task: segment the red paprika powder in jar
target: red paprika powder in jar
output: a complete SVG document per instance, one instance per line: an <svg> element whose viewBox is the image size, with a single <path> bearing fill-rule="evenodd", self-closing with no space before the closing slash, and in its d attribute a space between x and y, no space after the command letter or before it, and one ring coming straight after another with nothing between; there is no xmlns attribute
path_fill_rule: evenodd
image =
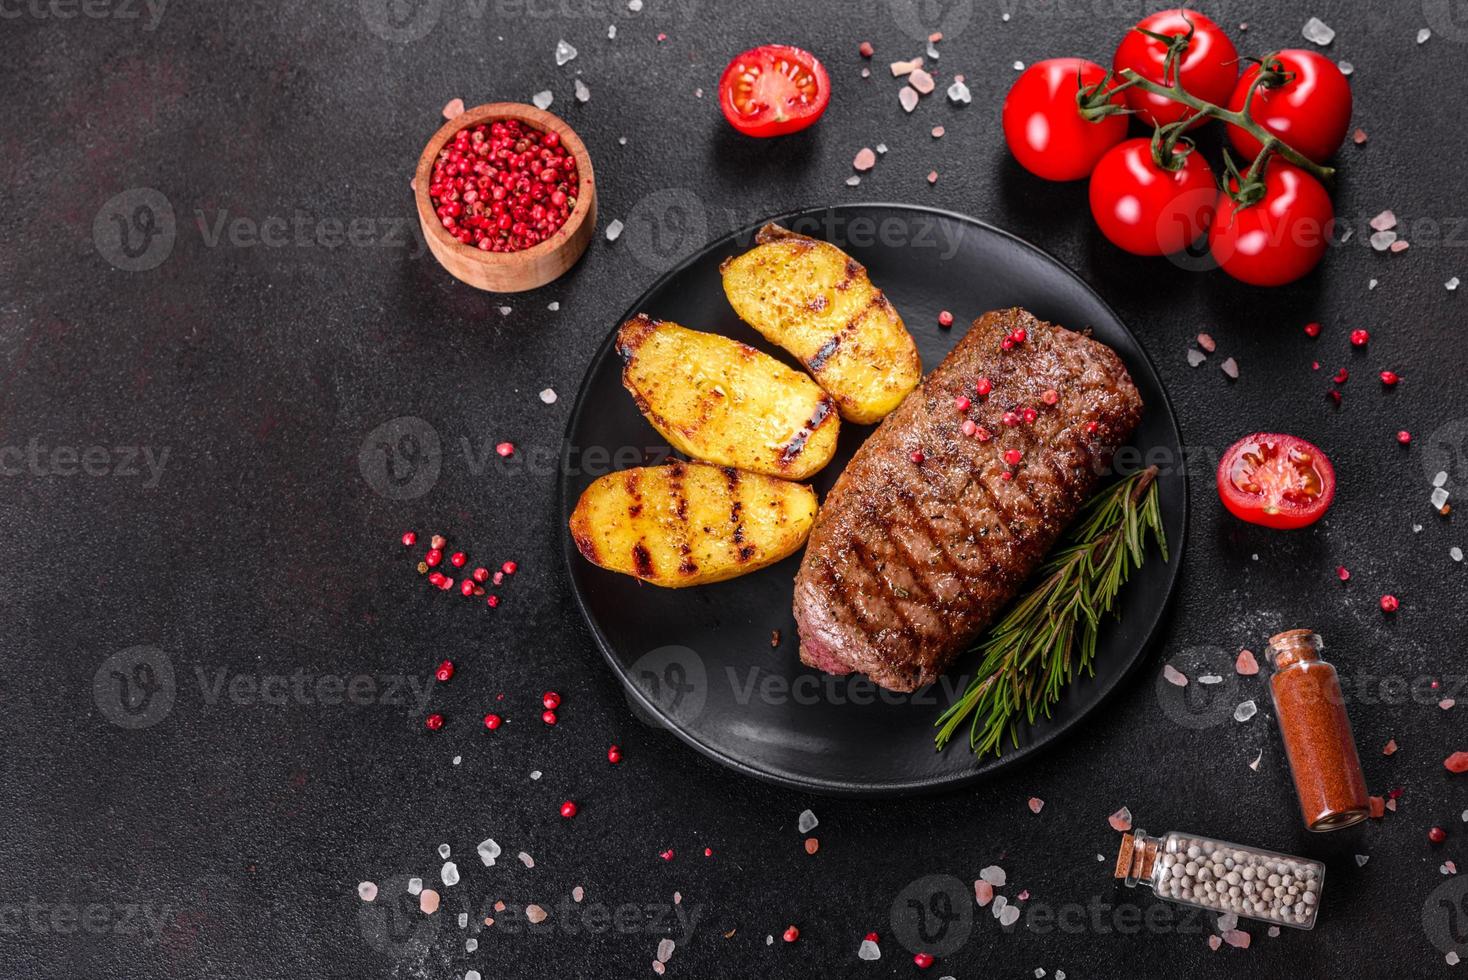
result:
<svg viewBox="0 0 1468 980"><path fill-rule="evenodd" d="M1282 632L1269 640L1269 652L1274 668L1270 691L1307 829L1322 832L1349 827L1367 818L1370 809L1367 788L1345 708L1343 694L1336 668L1321 659L1322 639L1307 628Z"/></svg>

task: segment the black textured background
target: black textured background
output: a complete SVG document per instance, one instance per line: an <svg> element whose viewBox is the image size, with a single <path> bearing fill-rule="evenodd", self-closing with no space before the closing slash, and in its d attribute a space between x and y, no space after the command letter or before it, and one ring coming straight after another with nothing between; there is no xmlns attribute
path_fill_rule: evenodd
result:
<svg viewBox="0 0 1468 980"><path fill-rule="evenodd" d="M1296 44L1311 13L1340 31L1329 52L1354 64L1355 119L1371 140L1344 148L1335 206L1355 232L1310 279L1274 292L1123 255L1098 238L1086 213L1084 185L1041 185L1003 152L997 108L1020 60L1075 53L1106 61L1122 30L1152 7L1128 0L681 4L650 0L641 14L602 0L432 0L350 3L273 4L39 0L0 7L4 196L0 307L0 699L0 972L9 977L270 977L647 976L659 937L678 938L669 976L910 976L890 910L946 874L960 893L992 862L1064 927L1027 917L1005 932L984 909L930 976L1296 975L1450 975L1442 951L1464 935L1463 889L1438 870L1462 852L1468 791L1440 765L1461 740L1461 711L1436 707L1463 674L1463 568L1447 557L1462 532L1426 506L1433 471L1467 487L1462 295L1442 283L1468 271L1462 166L1468 11L1460 1L1211 4L1246 52ZM555 521L554 466L482 464L498 440L553 457L587 359L625 305L681 254L770 212L862 198L920 202L969 213L1027 237L1078 269L1130 323L1157 361L1200 462L1186 571L1161 647L1135 683L1059 748L975 790L929 799L862 802L812 799L734 777L634 719L570 605ZM494 298L453 282L417 245L408 177L447 100L526 99L544 87L587 142L597 170L603 219L628 222L620 242L598 238L572 274L535 294ZM1269 711L1245 725L1158 699L1161 663L1229 677L1214 707L1266 692L1227 670L1237 649L1298 624L1320 629L1344 675L1372 791L1405 787L1395 815L1325 839L1303 833ZM1152 897L1112 888L1109 813L1125 803L1148 830L1185 829L1325 858L1330 866L1319 928L1211 953L1199 919L1140 919ZM1330 450L1342 480L1335 509L1310 532L1277 535L1221 517L1207 473L1211 454L1254 428L1293 430ZM736 138L711 99L720 69L736 50L772 39L813 47L830 67L836 94L816 129L772 144ZM461 664L453 684L428 694L450 725L429 737L414 704L329 705L290 693L263 701L246 686L271 677L423 679L444 655ZM498 611L424 589L396 537L446 528L473 557L521 564ZM403 417L420 417L441 441L432 487L405 501L373 474L374 429ZM132 215L149 187L169 202L177 227L128 272L110 215ZM114 669L137 647L175 678L128 728L116 724ZM905 116L886 63L922 53L913 32L943 28L938 92ZM454 913L478 920L497 898L553 911L544 931L488 929L468 955ZM596 935L571 927L556 905L579 883L589 904L662 906ZM427 921L400 896L407 875L435 881L446 841L465 875ZM1395 256L1371 251L1366 221L1393 207L1413 248ZM856 149L884 140L891 149L857 189L844 187ZM807 806L819 815L820 853L806 856L794 819ZM160 474L126 475L129 446L167 455ZM1199 328L1217 338L1219 353L1194 370L1183 355ZM542 689L563 693L562 724L549 731L535 718ZM664 921L675 890L698 922L690 940ZM941 96L955 71L967 75L974 104L956 108ZM506 848L495 869L481 868L472 845L490 835ZM512 721L487 738L476 719L494 704ZM1324 396L1339 366L1352 370L1339 409ZM866 932L882 934L880 962L855 958ZM335 228L357 220L359 243L328 246ZM551 53L563 35L581 56L558 69ZM384 886L370 909L354 893L364 878ZM1374 378L1387 366L1406 379L1389 393ZM1355 325L1374 332L1364 352L1345 339ZM1387 590L1403 599L1395 618L1376 608ZM567 796L583 804L573 822L555 815ZM869 81L855 46L877 45ZM577 71L593 93L583 106L571 94ZM1228 354L1242 365L1234 384L1217 367ZM613 770L603 756L612 741L627 757Z"/></svg>

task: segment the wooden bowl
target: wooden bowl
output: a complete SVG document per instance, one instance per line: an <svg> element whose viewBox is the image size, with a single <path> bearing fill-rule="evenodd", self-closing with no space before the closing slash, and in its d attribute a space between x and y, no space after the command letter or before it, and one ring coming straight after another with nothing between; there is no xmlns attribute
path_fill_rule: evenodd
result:
<svg viewBox="0 0 1468 980"><path fill-rule="evenodd" d="M585 146L572 128L557 116L533 106L515 103L492 103L475 107L446 122L431 138L420 156L413 184L420 223L430 250L447 271L466 284L491 292L517 292L537 288L559 277L583 255L595 230L596 203L593 167ZM459 242L443 226L434 209L429 193L433 166L442 147L462 129L502 119L514 119L541 131L555 131L576 162L579 180L576 206L567 220L551 237L528 249L506 253L486 252Z"/></svg>

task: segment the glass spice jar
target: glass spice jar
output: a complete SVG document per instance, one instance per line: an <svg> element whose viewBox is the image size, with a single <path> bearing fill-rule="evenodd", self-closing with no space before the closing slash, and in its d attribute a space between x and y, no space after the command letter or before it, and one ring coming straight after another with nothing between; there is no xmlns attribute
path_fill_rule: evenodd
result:
<svg viewBox="0 0 1468 980"><path fill-rule="evenodd" d="M1269 652L1274 668L1271 683L1272 700L1307 829L1320 833L1355 825L1369 816L1369 796L1346 710L1337 670L1321 658L1322 639L1307 628L1280 632L1269 640Z"/></svg>
<svg viewBox="0 0 1468 980"><path fill-rule="evenodd" d="M1151 838L1141 829L1124 834L1114 874L1130 888L1143 883L1160 897L1179 904L1306 930L1314 927L1325 873L1324 863L1196 835L1173 832Z"/></svg>

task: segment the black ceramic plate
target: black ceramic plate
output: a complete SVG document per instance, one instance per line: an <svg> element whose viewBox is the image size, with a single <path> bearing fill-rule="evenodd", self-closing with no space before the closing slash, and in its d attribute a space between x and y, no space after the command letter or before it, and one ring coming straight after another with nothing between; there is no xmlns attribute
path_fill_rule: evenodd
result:
<svg viewBox="0 0 1468 980"><path fill-rule="evenodd" d="M1050 718L1022 732L1019 747L979 760L967 749L965 729L942 754L933 749L934 720L965 683L973 661L965 656L942 680L908 696L886 692L862 677L836 678L805 667L799 661L790 597L800 554L751 575L708 586L669 591L597 568L583 559L565 533L565 553L574 594L600 647L640 714L649 714L694 748L733 769L789 786L835 794L886 795L954 787L1022 759L1057 738L1095 708L1137 663L1159 622L1181 566L1186 520L1186 477L1180 443L1172 408L1142 347L1097 294L1056 260L1020 239L970 218L911 205L843 205L777 217L780 224L836 244L864 264L903 317L919 348L925 371L937 366L976 316L991 309L1022 305L1043 319L1076 329L1089 328L1123 357L1146 404L1145 416L1131 446L1118 455L1118 473L1161 460L1160 499L1172 559L1165 563L1154 552L1119 597L1120 618L1108 621L1100 637L1095 674L1072 683ZM606 472L668 458L667 443L642 419L621 383L621 362L612 347L622 317L608 325L609 337L591 363L569 424L562 487L562 528L585 486ZM719 262L752 246L756 225L712 244L663 276L629 310L736 338L795 364L739 319L723 296ZM872 428L843 423L838 454L813 482L822 497ZM956 326L939 329L937 314L951 309Z"/></svg>

